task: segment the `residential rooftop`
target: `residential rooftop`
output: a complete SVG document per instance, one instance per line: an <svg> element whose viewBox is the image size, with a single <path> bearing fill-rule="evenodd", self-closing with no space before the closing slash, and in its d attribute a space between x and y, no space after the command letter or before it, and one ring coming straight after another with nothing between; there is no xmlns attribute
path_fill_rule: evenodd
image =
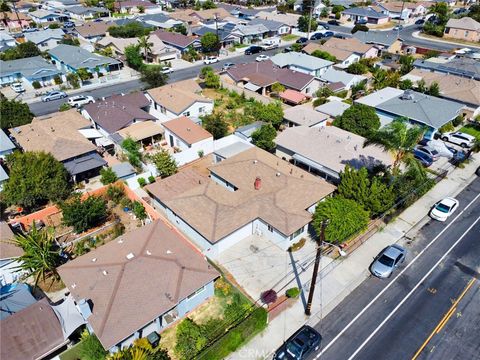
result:
<svg viewBox="0 0 480 360"><path fill-rule="evenodd" d="M34 118L30 124L23 125L9 130L11 134L25 151L43 151L52 154L57 160L62 161L96 150L95 146L81 134L78 130L83 128L87 128L91 126L90 122L82 116L74 109L63 112L55 113L46 118Z"/></svg>
<svg viewBox="0 0 480 360"><path fill-rule="evenodd" d="M6 61L0 60L0 77L6 77L11 75L20 74L24 77L31 79L41 79L42 77L46 77L51 76L62 73L62 71L58 70L55 66L49 63L43 58L40 56L26 58Z"/></svg>
<svg viewBox="0 0 480 360"><path fill-rule="evenodd" d="M277 54L270 59L276 65L282 68L292 65L310 70L315 70L330 66L334 64L333 62L305 54L297 52L290 52L286 53L281 53Z"/></svg>
<svg viewBox="0 0 480 360"><path fill-rule="evenodd" d="M14 237L14 233L8 224L4 221L0 221L0 258L1 260L13 258L21 256L23 254L23 250L19 247L11 243Z"/></svg>
<svg viewBox="0 0 480 360"><path fill-rule="evenodd" d="M309 104L300 105L288 108L284 110L284 119L288 121L299 125L303 125L309 127L319 124L327 120L329 117L328 115L321 113L317 111L313 108L311 103L307 103Z"/></svg>
<svg viewBox="0 0 480 360"><path fill-rule="evenodd" d="M311 216L307 209L333 192L336 187L292 165L261 149L254 147L209 167L211 175L221 178L235 187L235 191L231 191L202 174L192 175L185 179L182 171L165 179L148 185L146 189L211 243L215 243L254 220L260 218L283 234L288 236L310 222ZM254 189L255 178L260 178L262 184L259 190ZM171 190L166 194L163 186L168 186ZM198 171L191 168L190 173ZM175 189L181 187L180 191Z"/></svg>
<svg viewBox="0 0 480 360"><path fill-rule="evenodd" d="M414 61L414 67L431 71L439 72L471 78L476 80L480 80L480 62L477 60L465 57L455 58L449 61L439 61L435 58L428 59L426 60L418 59Z"/></svg>
<svg viewBox="0 0 480 360"><path fill-rule="evenodd" d="M25 32L24 34L26 41L30 41L36 44L39 44L47 40L51 39L55 39L62 40L65 35L65 34L62 29L45 29L45 30L30 32Z"/></svg>
<svg viewBox="0 0 480 360"><path fill-rule="evenodd" d="M97 66L119 64L119 61L111 58L94 53L92 53L80 47L63 44L61 44L48 51L49 54L62 61L66 64L76 69L83 68L93 68Z"/></svg>
<svg viewBox="0 0 480 360"><path fill-rule="evenodd" d="M182 300L220 275L191 244L181 236L170 226L158 220L125 234L102 246L61 266L58 270L63 281L76 300L89 299L93 305L92 315L87 319L105 349L109 349L130 336L150 322L174 307Z"/></svg>
<svg viewBox="0 0 480 360"><path fill-rule="evenodd" d="M459 19L455 19L453 18L449 19L446 25L447 28L453 28L460 29L477 32L480 32L480 23L470 17L463 17Z"/></svg>
<svg viewBox="0 0 480 360"><path fill-rule="evenodd" d="M351 105L343 102L341 101L337 101L333 100L335 101L330 101L326 103L316 107L315 110L319 112L330 116L334 118L343 114L344 111L348 109Z"/></svg>
<svg viewBox="0 0 480 360"><path fill-rule="evenodd" d="M0 153L3 152L14 150L16 147L10 139L5 133L3 129L0 129Z"/></svg>
<svg viewBox="0 0 480 360"><path fill-rule="evenodd" d="M191 119L185 116L184 116L168 121L162 123L162 126L167 130L174 134L179 138L183 140L186 144L191 145L206 139L213 138L211 134L206 130L199 125L195 124Z"/></svg>

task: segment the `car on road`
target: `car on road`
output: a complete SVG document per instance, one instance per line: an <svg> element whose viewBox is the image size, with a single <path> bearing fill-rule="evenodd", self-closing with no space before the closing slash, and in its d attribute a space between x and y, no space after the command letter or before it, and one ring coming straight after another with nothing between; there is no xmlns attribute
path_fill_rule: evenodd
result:
<svg viewBox="0 0 480 360"><path fill-rule="evenodd" d="M459 131L457 132L453 132L445 133L441 135L441 139L444 141L453 143L459 145L464 148L471 147L474 145L476 138L473 136Z"/></svg>
<svg viewBox="0 0 480 360"><path fill-rule="evenodd" d="M61 91L51 91L50 93L49 91L46 95L42 96L42 100L43 102L47 102L60 99L65 98L68 96L65 92Z"/></svg>
<svg viewBox="0 0 480 360"><path fill-rule="evenodd" d="M245 55L250 55L262 52L263 51L263 47L254 45L249 47L245 50Z"/></svg>
<svg viewBox="0 0 480 360"><path fill-rule="evenodd" d="M334 36L334 32L330 31L327 31L323 33L323 37L326 38L326 37L330 37Z"/></svg>
<svg viewBox="0 0 480 360"><path fill-rule="evenodd" d="M324 23L323 23L318 26L322 26L325 30L329 30L330 27L326 24Z"/></svg>
<svg viewBox="0 0 480 360"><path fill-rule="evenodd" d="M64 21L63 27L66 28L71 28L75 27L75 23L70 21L66 21L65 23Z"/></svg>
<svg viewBox="0 0 480 360"><path fill-rule="evenodd" d="M428 167L432 165L433 164L433 160L432 157L424 152L417 150L419 149L414 149L413 154L414 154L414 158L418 160L424 167Z"/></svg>
<svg viewBox="0 0 480 360"><path fill-rule="evenodd" d="M308 356L319 349L322 337L316 330L309 326L304 325L283 344L275 353L273 359L278 360L303 360L308 358Z"/></svg>
<svg viewBox="0 0 480 360"><path fill-rule="evenodd" d="M393 29L393 30L398 31L403 30L403 25L396 25Z"/></svg>
<svg viewBox="0 0 480 360"><path fill-rule="evenodd" d="M219 61L218 57L214 56L208 56L208 57L204 59L204 64L211 64L215 63Z"/></svg>
<svg viewBox="0 0 480 360"><path fill-rule="evenodd" d="M265 55L262 54L262 55L257 56L255 60L258 62L261 62L269 60L270 58L269 56Z"/></svg>
<svg viewBox="0 0 480 360"><path fill-rule="evenodd" d="M423 152L428 155L434 160L432 161L437 161L440 157L440 155L438 151L431 147L427 146L420 146L415 149L421 152Z"/></svg>
<svg viewBox="0 0 480 360"><path fill-rule="evenodd" d="M331 19L333 20L330 20L329 19L328 24L336 26L340 26L340 22L337 20Z"/></svg>
<svg viewBox="0 0 480 360"><path fill-rule="evenodd" d="M292 47L288 46L290 47L287 47L283 49L283 53L293 52L291 51L293 51Z"/></svg>
<svg viewBox="0 0 480 360"><path fill-rule="evenodd" d="M17 82L16 83L12 83L10 86L13 91L17 93L21 93L26 91L25 90L22 84Z"/></svg>
<svg viewBox="0 0 480 360"><path fill-rule="evenodd" d="M426 22L425 21L424 19L419 19L415 21L415 24L418 25L422 25Z"/></svg>
<svg viewBox="0 0 480 360"><path fill-rule="evenodd" d="M317 33L315 33L310 36L310 40L319 40L323 38L324 36L324 34L319 32Z"/></svg>
<svg viewBox="0 0 480 360"><path fill-rule="evenodd" d="M306 37L301 37L295 41L297 42L295 43L299 44L303 44L309 41L308 40Z"/></svg>
<svg viewBox="0 0 480 360"><path fill-rule="evenodd" d="M443 222L447 220L457 209L459 206L459 201L452 197L448 197L436 203L433 207L430 212L430 217L436 220Z"/></svg>
<svg viewBox="0 0 480 360"><path fill-rule="evenodd" d="M165 74L169 74L173 72L173 69L170 67L166 66L165 68L164 66L161 70L162 73Z"/></svg>
<svg viewBox="0 0 480 360"><path fill-rule="evenodd" d="M223 71L225 71L235 66L235 64L233 63L225 63L222 68Z"/></svg>
<svg viewBox="0 0 480 360"><path fill-rule="evenodd" d="M371 273L375 276L381 278L387 278L391 276L395 268L405 261L407 251L400 245L394 244L389 246L380 252L375 259L370 268Z"/></svg>
<svg viewBox="0 0 480 360"><path fill-rule="evenodd" d="M93 97L92 96L82 95L77 95L75 96L69 97L68 101L67 101L70 106L79 108L80 107L87 104L94 103L95 101Z"/></svg>

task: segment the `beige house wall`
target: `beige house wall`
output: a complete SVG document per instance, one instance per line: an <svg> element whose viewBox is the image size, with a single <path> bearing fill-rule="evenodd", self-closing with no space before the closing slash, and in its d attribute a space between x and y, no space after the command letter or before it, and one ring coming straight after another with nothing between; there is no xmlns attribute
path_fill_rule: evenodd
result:
<svg viewBox="0 0 480 360"><path fill-rule="evenodd" d="M462 29L454 28L449 28L449 33L445 32L444 34L444 38L458 39L461 40L473 42L480 42L480 32L478 31L474 31Z"/></svg>

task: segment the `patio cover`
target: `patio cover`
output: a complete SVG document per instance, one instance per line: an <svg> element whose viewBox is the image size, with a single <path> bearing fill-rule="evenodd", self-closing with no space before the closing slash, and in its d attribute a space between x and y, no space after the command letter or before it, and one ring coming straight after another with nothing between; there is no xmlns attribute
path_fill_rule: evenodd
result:
<svg viewBox="0 0 480 360"><path fill-rule="evenodd" d="M250 90L255 92L261 88L261 87L254 84L250 82L249 82L247 83L246 83L244 87L246 88L244 89Z"/></svg>
<svg viewBox="0 0 480 360"><path fill-rule="evenodd" d="M293 159L319 171L326 173L331 176L337 179L339 179L339 175L333 172L329 169L324 166L321 165L316 162L309 159L299 154L293 154Z"/></svg>
<svg viewBox="0 0 480 360"><path fill-rule="evenodd" d="M288 89L279 94L280 98L288 102L295 104L299 104L307 99L308 97L304 94L298 91L290 89Z"/></svg>
<svg viewBox="0 0 480 360"><path fill-rule="evenodd" d="M156 123L152 121L145 121L143 122L139 122L127 127L122 129L117 132L123 139L130 137L138 141L158 135L164 133L164 129Z"/></svg>
<svg viewBox="0 0 480 360"><path fill-rule="evenodd" d="M77 308L73 299L70 294L61 304L53 306L52 307L60 322L63 334L65 340L77 329L81 326L87 322L84 319Z"/></svg>
<svg viewBox="0 0 480 360"><path fill-rule="evenodd" d="M0 292L0 320L3 320L11 315L16 313L33 304L36 303L36 300L31 293L28 285L19 283L1 287Z"/></svg>
<svg viewBox="0 0 480 360"><path fill-rule="evenodd" d="M107 163L98 153L94 152L94 153L87 154L80 157L68 160L63 163L68 172L73 176L107 165Z"/></svg>
<svg viewBox="0 0 480 360"><path fill-rule="evenodd" d="M94 139L103 137L103 136L98 130L88 128L90 129L79 129L78 131L84 136L88 139Z"/></svg>
<svg viewBox="0 0 480 360"><path fill-rule="evenodd" d="M95 139L95 143L97 146L101 146L106 147L112 145L113 145L113 141L109 139L102 137L101 138Z"/></svg>

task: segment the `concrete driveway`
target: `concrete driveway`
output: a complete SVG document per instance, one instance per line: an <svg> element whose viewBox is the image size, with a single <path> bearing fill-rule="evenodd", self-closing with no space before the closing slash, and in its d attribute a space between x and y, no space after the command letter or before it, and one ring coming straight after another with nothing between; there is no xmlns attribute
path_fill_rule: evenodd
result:
<svg viewBox="0 0 480 360"><path fill-rule="evenodd" d="M299 250L292 253L282 250L266 238L255 235L252 235L221 254L217 260L220 265L230 272L242 288L255 300L259 299L262 292L273 288L279 295L284 294L285 290L292 287L297 287L301 288L301 284L305 284L311 277L316 248L315 244L312 240L308 239L303 247ZM322 259L322 266L331 261L331 259L324 257Z"/></svg>

